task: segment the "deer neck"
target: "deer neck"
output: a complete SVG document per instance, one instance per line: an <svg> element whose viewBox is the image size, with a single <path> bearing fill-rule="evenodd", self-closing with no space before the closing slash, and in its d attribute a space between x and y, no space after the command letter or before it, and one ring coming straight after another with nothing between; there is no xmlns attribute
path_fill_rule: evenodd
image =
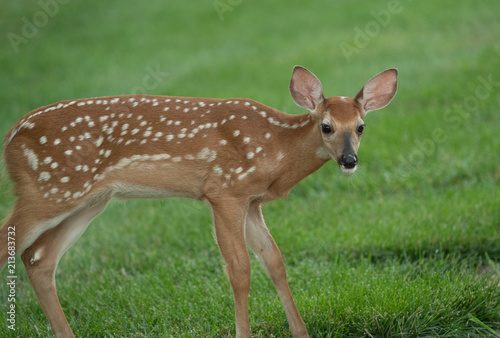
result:
<svg viewBox="0 0 500 338"><path fill-rule="evenodd" d="M279 136L276 138L283 141L277 154L279 170L275 180L271 186L270 191L274 198L286 195L296 184L328 162L332 158L324 151L321 135L316 123L312 117L308 114L298 115L281 114L287 115L288 124L292 125L295 123L300 124L309 119L309 122L302 127L295 129L289 129L279 128L276 132Z"/></svg>

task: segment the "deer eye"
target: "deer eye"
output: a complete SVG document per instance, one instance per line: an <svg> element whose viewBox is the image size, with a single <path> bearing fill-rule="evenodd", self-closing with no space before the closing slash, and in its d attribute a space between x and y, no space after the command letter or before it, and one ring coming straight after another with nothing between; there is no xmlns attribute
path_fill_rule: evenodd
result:
<svg viewBox="0 0 500 338"><path fill-rule="evenodd" d="M362 135L365 127L364 123L363 125L360 125L357 130L357 132L361 135Z"/></svg>
<svg viewBox="0 0 500 338"><path fill-rule="evenodd" d="M332 133L332 128L327 124L321 124L321 128L323 133L325 134L329 134Z"/></svg>

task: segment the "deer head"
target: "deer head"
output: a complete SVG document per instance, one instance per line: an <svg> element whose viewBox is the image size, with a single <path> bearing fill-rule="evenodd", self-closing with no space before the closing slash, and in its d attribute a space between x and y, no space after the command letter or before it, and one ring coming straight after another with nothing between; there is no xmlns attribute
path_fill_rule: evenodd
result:
<svg viewBox="0 0 500 338"><path fill-rule="evenodd" d="M352 173L356 170L358 162L357 153L365 126L363 119L368 112L383 108L391 102L397 90L397 69L389 69L378 74L371 78L354 98L338 96L324 98L321 82L315 75L301 66L295 66L293 72L290 87L291 96L297 105L309 111L313 120L317 125L317 129L322 138L323 146L317 154L326 159L333 158L344 173Z"/></svg>

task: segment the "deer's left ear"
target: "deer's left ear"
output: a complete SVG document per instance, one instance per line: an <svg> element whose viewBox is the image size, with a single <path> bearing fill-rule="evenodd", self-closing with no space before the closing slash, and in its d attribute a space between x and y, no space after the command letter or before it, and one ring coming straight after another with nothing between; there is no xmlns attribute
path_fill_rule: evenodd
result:
<svg viewBox="0 0 500 338"><path fill-rule="evenodd" d="M319 105L323 102L324 98L321 82L319 80L315 75L303 67L299 66L294 66L292 77L290 84L290 92L293 99L296 104L312 113L314 112Z"/></svg>
<svg viewBox="0 0 500 338"><path fill-rule="evenodd" d="M374 110L380 109L388 105L396 94L397 88L398 69L392 68L384 71L376 75L367 82L360 92L356 95L355 99L364 109L365 113Z"/></svg>

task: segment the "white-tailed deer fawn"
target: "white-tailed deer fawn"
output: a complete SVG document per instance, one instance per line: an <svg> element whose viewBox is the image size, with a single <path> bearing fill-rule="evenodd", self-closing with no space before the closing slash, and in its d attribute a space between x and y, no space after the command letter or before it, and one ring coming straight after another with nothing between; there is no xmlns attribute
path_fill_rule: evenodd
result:
<svg viewBox="0 0 500 338"><path fill-rule="evenodd" d="M102 211L112 197L124 198L185 196L204 201L211 207L218 246L227 265L227 271L234 297L237 337L250 337L247 300L250 287L250 262L247 245L252 249L270 276L284 307L292 335L296 337L308 337L307 330L291 295L281 254L266 226L261 211L261 204L286 195L294 185L333 158L344 173L352 173L358 165L357 153L364 127L363 119L368 111L383 108L393 99L397 88L397 69L389 69L370 79L354 99L346 97L324 97L320 81L304 67L295 66L290 85L290 92L295 103L309 112L302 115L289 115L248 99L220 99L134 95L64 101L35 110L20 120L7 134L4 147L5 162L11 178L15 183L15 194L18 198L10 218L0 229L0 267L4 267L8 258L8 228L15 229L15 250L22 253L22 259L35 292L56 336L61 337L73 336L58 299L55 283L55 270L62 255L83 233L92 219Z"/></svg>

